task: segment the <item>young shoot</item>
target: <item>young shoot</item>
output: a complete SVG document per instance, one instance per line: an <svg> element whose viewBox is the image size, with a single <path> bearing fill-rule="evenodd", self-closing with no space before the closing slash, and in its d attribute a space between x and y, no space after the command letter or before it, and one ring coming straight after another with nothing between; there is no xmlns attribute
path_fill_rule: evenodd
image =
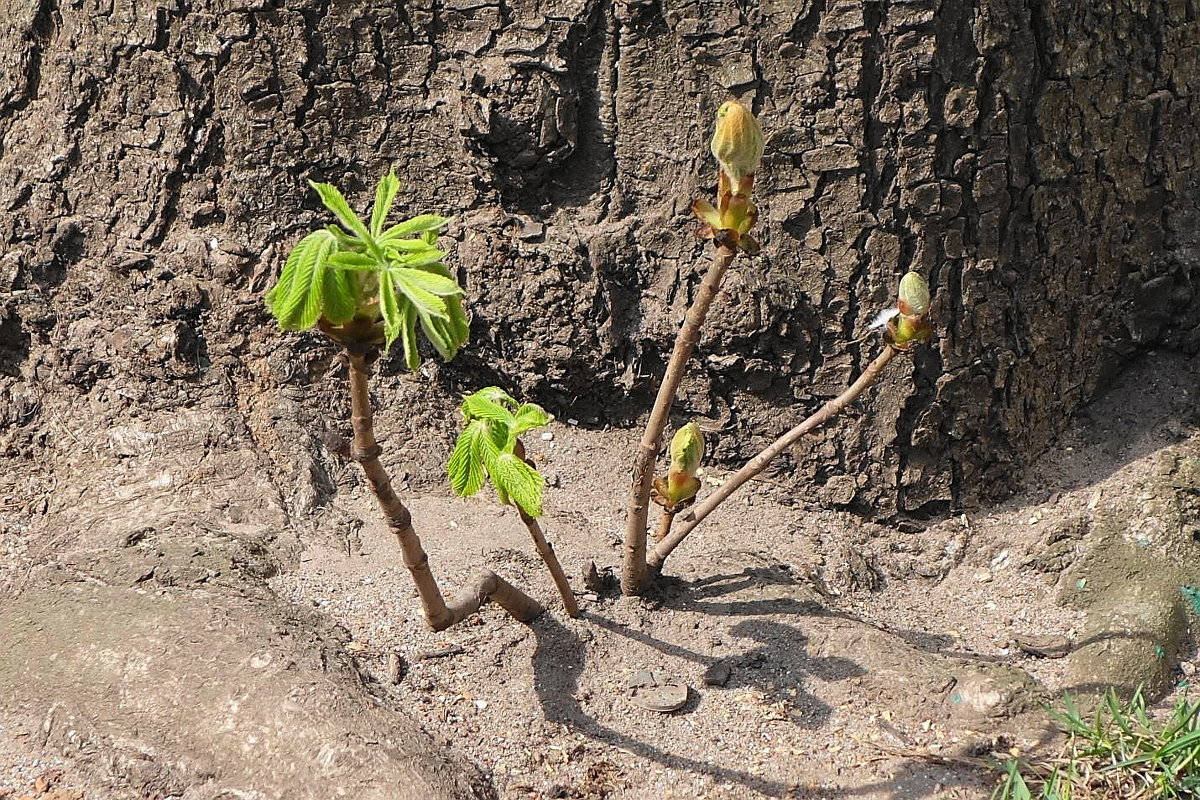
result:
<svg viewBox="0 0 1200 800"><path fill-rule="evenodd" d="M664 509L654 541L660 541L669 533L676 514L694 503L700 484L697 473L704 456L705 440L698 426L693 421L678 430L669 445L670 467L665 477L654 477L652 500Z"/></svg>
<svg viewBox="0 0 1200 800"><path fill-rule="evenodd" d="M439 215L423 214L384 228L401 184L392 170L378 182L369 222L356 216L339 190L330 184L309 182L340 225L328 225L305 236L290 252L277 285L268 292L264 301L283 330L304 330L317 326L339 344L360 349L389 348L399 338L408 368L415 370L420 362L416 332L418 323L425 337L444 360L452 360L469 336L469 325L460 299L464 292L442 261L447 253L437 247L438 230L450 220Z"/></svg>
<svg viewBox="0 0 1200 800"><path fill-rule="evenodd" d="M531 621L543 611L538 603L491 571L482 570L471 585L447 604L433 576L410 513L395 492L380 459L381 449L375 437L369 390L371 367L382 351L401 340L409 369L419 366L417 327L443 359L452 359L468 338L468 323L460 300L464 291L441 261L447 253L437 247L437 231L448 219L425 213L386 228L386 223L400 186L393 170L379 181L369 220L359 219L337 188L320 182L311 184L339 224L326 226L305 236L288 255L278 283L265 297L268 308L283 330L304 330L316 326L341 346L348 368L353 436L351 456L360 464L384 517L401 545L404 561L415 581L428 625L439 632L474 613L489 598L521 621Z"/></svg>
<svg viewBox="0 0 1200 800"><path fill-rule="evenodd" d="M527 458L521 435L549 424L553 417L536 404L520 403L499 387L489 387L464 397L460 410L464 419L464 428L457 441L447 466L447 472L453 490L462 497L475 495L487 481L491 482L501 503L515 506L534 541L537 550L550 572L569 615L576 618L579 611L573 592L552 546L546 538L537 519L543 512L544 478Z"/></svg>
<svg viewBox="0 0 1200 800"><path fill-rule="evenodd" d="M884 348L852 385L805 420L781 436L722 483L718 489L685 514L680 526L660 539L647 557L648 568L660 572L667 557L712 511L744 484L763 471L774 458L794 445L801 438L837 416L874 383L897 354L909 353L919 345L929 341L932 335L932 327L927 318L930 307L930 291L925 279L915 272L910 272L901 279L895 313L884 315L885 323L883 331Z"/></svg>
<svg viewBox="0 0 1200 800"><path fill-rule="evenodd" d="M624 594L641 594L647 586L648 570L646 551L648 506L653 485L655 464L672 405L712 303L718 292L726 272L739 252L755 256L760 246L748 233L757 220L758 210L751 201L752 186L764 151L762 127L752 112L736 101L729 101L719 107L710 149L718 163L717 206L702 198L695 201L692 210L702 223L701 237L713 241L712 259L678 334L634 461L625 532L621 587Z"/></svg>

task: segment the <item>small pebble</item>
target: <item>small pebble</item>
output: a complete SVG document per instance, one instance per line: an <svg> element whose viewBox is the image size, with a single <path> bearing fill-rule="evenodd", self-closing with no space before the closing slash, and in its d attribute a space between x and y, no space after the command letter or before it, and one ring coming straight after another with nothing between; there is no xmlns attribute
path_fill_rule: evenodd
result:
<svg viewBox="0 0 1200 800"><path fill-rule="evenodd" d="M554 438L554 434L550 431L546 431L541 434L541 439L544 441L552 441Z"/></svg>
<svg viewBox="0 0 1200 800"><path fill-rule="evenodd" d="M978 582L989 582L993 580L993 575L991 571L987 569L981 569L974 574L974 579Z"/></svg>
<svg viewBox="0 0 1200 800"><path fill-rule="evenodd" d="M703 676L703 682L709 686L725 686L731 675L731 668L727 661L717 661L708 667Z"/></svg>

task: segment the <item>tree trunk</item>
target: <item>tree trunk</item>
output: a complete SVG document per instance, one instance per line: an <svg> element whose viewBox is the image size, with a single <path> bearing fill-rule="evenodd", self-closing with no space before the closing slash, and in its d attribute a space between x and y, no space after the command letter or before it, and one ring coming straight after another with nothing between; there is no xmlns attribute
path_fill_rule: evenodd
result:
<svg viewBox="0 0 1200 800"><path fill-rule="evenodd" d="M724 2L360 3L325 0L222 2L0 0L0 438L6 494L36 498L69 480L83 492L130 467L103 434L125 424L166 425L188 409L215 409L239 419L231 438L256 452L293 526L333 494L317 435L346 416L339 385L323 377L333 350L312 333L279 338L260 302L290 245L326 217L303 179L335 181L362 210L374 179L395 163L406 185L400 206L454 215L451 262L467 285L474 321L470 347L422 389L398 379L399 358L380 364L381 429L396 433L389 466L440 479L454 407L429 401L440 388L494 382L584 423L634 425L642 418L708 259L687 211L694 195L714 192L715 168L705 149L715 107L732 93L753 106L767 131L767 157L755 183L763 255L737 260L717 297L673 412L673 424L707 416L717 459L728 467L745 460L845 388L876 350L854 342L909 267L926 275L935 293L936 341L829 429L802 443L778 471L834 503L877 514L932 513L999 495L1122 365L1145 347L1200 349L1200 304L1194 295L1200 254L1200 24L1195 0L1008 0L884 2L774 0L742 7ZM72 536L69 495L0 512L23 532ZM295 554L268 538L264 546L284 563ZM30 585L0 574L0 589Z"/></svg>
<svg viewBox="0 0 1200 800"><path fill-rule="evenodd" d="M712 190L715 172L704 147L715 106L731 92L754 104L768 133L768 156L758 183L764 256L738 263L714 309L675 415L720 420L717 457L730 464L749 456L845 386L868 356L852 342L909 266L924 272L935 289L939 343L918 360L913 381L900 377L862 414L801 451L796 470L804 484L853 483L856 507L931 511L998 494L1139 347L1200 347L1200 308L1193 289L1198 247L1197 10L1189 0L1112 4L1019 0L932 3L772 2L744 13L726 4L557 2L553 21L535 4L406 4L399 9L324 2L249 5L139 3L102 14L100 4L6 1L0 60L0 232L6 300L0 369L35 396L65 382L81 393L139 372L174 376L161 403L181 402L195 380L265 361L275 345L256 295L274 279L282 252L319 218L304 178L334 180L365 206L365 188L392 162L402 167L407 203L456 215L454 262L469 285L476 320L473 344L452 371L466 381L489 361L509 387L587 422L631 423L644 412L705 260L686 209L694 194ZM308 338L295 337L290 364L318 358Z"/></svg>

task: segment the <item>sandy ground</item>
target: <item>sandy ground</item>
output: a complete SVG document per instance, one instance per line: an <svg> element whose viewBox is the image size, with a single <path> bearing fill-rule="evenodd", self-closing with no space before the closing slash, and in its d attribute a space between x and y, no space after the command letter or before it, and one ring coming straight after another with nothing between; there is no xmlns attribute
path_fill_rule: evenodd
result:
<svg viewBox="0 0 1200 800"><path fill-rule="evenodd" d="M529 627L515 622L493 607L445 633L429 633L394 541L381 524L353 464L343 464L333 505L321 511L299 565L270 582L281 598L321 609L350 632L350 650L381 692L416 717L438 741L490 774L502 798L983 798L991 776L960 760L1043 740L1046 726L1035 704L1068 688L1063 659L1035 657L1020 646L1029 636L1077 637L1084 623L1082 612L1059 602L1065 571L1083 554L1084 540L1070 532L1100 514L1123 514L1136 536L1140 503L1149 502L1148 481L1164 458L1197 457L1196 364L1165 355L1148 357L1100 402L1087 409L1057 446L1027 474L1026 489L998 507L962 511L929 524L881 524L817 507L776 482L755 481L723 506L674 554L654 592L642 599L620 599L611 581L597 592L585 590L580 574L593 558L607 577L619 560L627 466L638 432L587 430L559 422L528 444L549 482L545 527L580 594L583 617L567 620L520 520L486 493L469 500L453 498L435 482L402 484L436 574L449 593L478 566L487 565L529 590L551 610ZM95 783L74 764L39 746L39 720L0 719L0 798L124 799L130 795ZM644 669L687 683L688 703L671 715L647 711L631 703L625 682ZM0 564L15 575L26 558L18 535L0 543ZM1188 646L1178 678L1195 673L1194 649Z"/></svg>
<svg viewBox="0 0 1200 800"><path fill-rule="evenodd" d="M987 796L979 772L891 755L896 748L960 754L1023 740L1019 730L997 738L998 720L957 715L937 699L939 674L977 664L1017 666L1038 680L1033 696L1048 699L1065 689L1063 659L1030 656L1018 645L1030 636L1078 636L1084 613L1058 603L1061 572L1079 553L1052 545L1074 521L1125 508L1163 453L1196 453L1193 417L1188 416L1195 378L1179 359L1151 357L1101 403L1093 407L1029 475L1027 489L999 507L964 512L920 530L867 523L851 515L805 507L779 486L759 481L733 498L672 557L661 588L643 601L583 593L583 618L566 620L516 515L485 496L467 501L430 493L413 499L413 511L435 570L449 587L462 582L471 565L485 563L530 590L553 611L527 629L494 611L440 635L424 630L414 594L388 532L371 520L370 500L359 489L343 495L346 513L368 520L355 542L314 542L299 569L274 581L275 589L294 602L315 604L350 629L361 662L436 734L491 772L504 797L844 797L889 798ZM551 480L546 528L576 584L584 563L593 557L601 567L618 564L626 461L635 448L633 431L589 431L556 423L550 441L534 439L535 457ZM631 704L623 683L631 673L647 668L686 681L692 693L686 707L667 716ZM703 673L717 661L731 667L726 686L706 686ZM395 687L388 679L399 661L404 675ZM1024 730L1025 744L1043 735L1037 728Z"/></svg>

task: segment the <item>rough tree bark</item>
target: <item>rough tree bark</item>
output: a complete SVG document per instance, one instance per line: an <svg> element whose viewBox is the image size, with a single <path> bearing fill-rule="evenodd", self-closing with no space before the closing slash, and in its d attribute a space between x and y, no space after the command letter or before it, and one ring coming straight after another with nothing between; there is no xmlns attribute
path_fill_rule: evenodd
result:
<svg viewBox="0 0 1200 800"><path fill-rule="evenodd" d="M403 166L411 199L458 215L456 260L474 295L475 343L453 376L466 380L489 358L507 383L583 420L621 421L641 413L698 273L686 204L711 178L703 147L711 110L731 91L754 103L771 135L762 186L764 257L739 267L711 324L677 415L706 415L724 423L718 454L727 460L748 454L843 386L864 356L849 344L906 266L924 271L937 291L941 344L918 364L917 379L803 454L800 472L835 498L887 509L929 510L1002 491L1080 405L1140 346L1200 347L1200 308L1193 287L1197 248L1197 11L1192 0L1095 4L1014 0L885 3L773 1L746 13L722 3L411 4L279 3L77 3L5 1L0 98L3 288L10 291L4 325L6 375L59 375L82 391L118 374L121 357L158 358L180 387L229 360L254 362L267 346L246 323L260 321L255 292L272 279L279 251L314 220L304 176L364 187L390 162ZM120 328L118 353L97 352L96 341ZM119 303L139 309L134 317L98 313ZM594 402L605 385L628 403Z"/></svg>
<svg viewBox="0 0 1200 800"><path fill-rule="evenodd" d="M721 431L711 438L725 464L748 457L844 388L872 352L851 343L909 267L925 273L936 293L937 343L853 414L780 466L827 502L880 514L937 512L1002 493L1113 372L1144 347L1199 349L1200 153L1200 24L1195 0L915 0L911 2L767 0L750 8L722 2L620 2L615 0L380 2L245 0L0 0L0 400L5 488L33 500L7 516L32 538L72 534L71 498L51 487L99 485L131 467L104 433L131 422L162 428L185 407L234 414L237 446L259 454L289 525L298 525L332 492L314 432L346 416L336 388L320 378L332 351L309 334L278 340L259 298L276 273L282 251L322 216L302 179L333 180L357 197L393 162L401 167L409 203L453 215L454 261L469 289L475 318L471 348L432 384L457 389L488 379L586 423L631 423L644 411L704 262L686 208L715 175L704 146L713 109L731 93L754 105L768 133L768 157L756 185L764 256L738 262L714 308L674 417L707 416ZM385 415L398 441L390 462L437 468L449 423L433 411L410 428ZM423 393L394 377L378 386L410 415ZM183 541L168 525L147 535L165 543ZM286 562L289 550L267 536L259 544ZM95 529L84 538L98 551L113 546ZM6 587L41 585L38 570Z"/></svg>

